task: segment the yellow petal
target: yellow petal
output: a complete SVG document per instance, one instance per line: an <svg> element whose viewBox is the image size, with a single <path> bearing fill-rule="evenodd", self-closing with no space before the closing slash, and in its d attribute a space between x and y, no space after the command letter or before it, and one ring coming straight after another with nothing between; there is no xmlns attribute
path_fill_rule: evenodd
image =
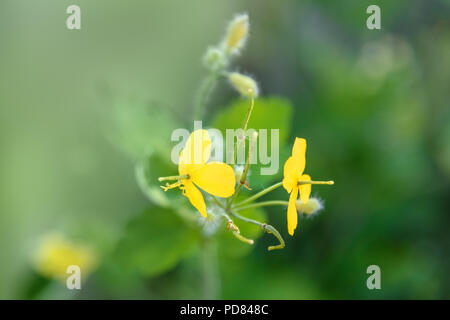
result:
<svg viewBox="0 0 450 320"><path fill-rule="evenodd" d="M298 221L298 217L296 208L295 204L297 199L298 193L298 187L294 187L291 194L290 195L288 207L287 216L288 233L289 233L292 237L297 226Z"/></svg>
<svg viewBox="0 0 450 320"><path fill-rule="evenodd" d="M179 163L179 174L181 175L188 174L193 171L198 169L202 165L206 163L210 156L211 150L211 140L207 130L200 129L192 132L187 141L186 145L180 154Z"/></svg>
<svg viewBox="0 0 450 320"><path fill-rule="evenodd" d="M203 215L201 216L207 217L206 207L204 199L201 193L195 186L192 182L189 181L184 183L183 195L187 197L192 205Z"/></svg>
<svg viewBox="0 0 450 320"><path fill-rule="evenodd" d="M302 138L296 138L292 151L292 156L294 165L299 176L302 174L305 168L306 158L305 159L306 149L306 140Z"/></svg>
<svg viewBox="0 0 450 320"><path fill-rule="evenodd" d="M297 185L297 181L303 172L305 167L306 140L302 138L296 138L292 151L292 156L287 159L284 166L284 173L283 186L286 190L289 194L292 191L293 187Z"/></svg>
<svg viewBox="0 0 450 320"><path fill-rule="evenodd" d="M235 184L236 184L234 171L230 166L224 163L216 162L213 162L206 164L194 172L192 174L192 179L195 184L202 189L211 194L217 196L226 198L232 196L235 190Z"/></svg>
<svg viewBox="0 0 450 320"><path fill-rule="evenodd" d="M289 157L285 163L284 166L284 171L283 186L289 194L292 191L293 187L297 185L298 175L296 170L295 169L295 165L292 157Z"/></svg>
<svg viewBox="0 0 450 320"><path fill-rule="evenodd" d="M301 201L306 204L308 201L310 196L311 190L311 184L303 184L299 186L300 196ZM305 174L301 176L299 180L310 181L311 179L309 175Z"/></svg>

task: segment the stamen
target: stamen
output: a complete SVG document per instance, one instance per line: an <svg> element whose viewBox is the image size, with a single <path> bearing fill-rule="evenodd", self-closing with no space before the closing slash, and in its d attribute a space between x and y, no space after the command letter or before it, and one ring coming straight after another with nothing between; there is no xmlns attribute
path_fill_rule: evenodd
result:
<svg viewBox="0 0 450 320"><path fill-rule="evenodd" d="M252 189L249 185L247 180L246 180L243 185L246 189L251 191Z"/></svg>
<svg viewBox="0 0 450 320"><path fill-rule="evenodd" d="M166 192L168 190L178 187L182 186L181 185L181 181L179 181L177 182L172 184L166 183L166 185L164 186L159 186Z"/></svg>
<svg viewBox="0 0 450 320"><path fill-rule="evenodd" d="M321 185L334 185L334 181L333 180L327 181L313 181L303 180L299 180L298 183L298 185L312 184Z"/></svg>
<svg viewBox="0 0 450 320"><path fill-rule="evenodd" d="M161 182L164 181L178 180L183 179L189 179L189 175L187 174L183 175L175 176L159 177L158 180L159 181Z"/></svg>

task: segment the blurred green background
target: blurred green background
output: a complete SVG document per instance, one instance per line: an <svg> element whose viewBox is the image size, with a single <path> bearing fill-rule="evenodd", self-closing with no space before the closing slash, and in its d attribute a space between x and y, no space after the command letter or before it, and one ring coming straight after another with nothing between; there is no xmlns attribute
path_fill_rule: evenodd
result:
<svg viewBox="0 0 450 320"><path fill-rule="evenodd" d="M208 297L235 299L411 299L450 298L450 214L450 0L342 1L209 1L205 0L175 1L1 0L0 13L0 299L82 298L189 299ZM199 83L206 73L200 60L207 47L219 42L232 15L246 11L250 18L250 36L247 47L235 61L236 69L251 73L261 85L262 96L279 96L290 109L274 123L263 120L286 136L280 161L284 163L295 136L308 139L307 172L316 179L335 179L335 187L313 187L313 194L325 200L325 210L313 219L301 219L294 238L286 234L286 208L273 207L248 214L264 217L282 233L287 248L269 253L266 248L276 240L251 225L239 227L257 241L252 248L240 243L224 230L212 242L219 258L210 267L218 295L204 296L202 242L197 231L184 224L172 211L146 199L135 180L135 160L146 147L151 151L144 164L147 178L176 173L176 166L170 163L170 153L157 153L168 147L157 143L162 136L168 144L171 130L180 125L192 130L189 116ZM83 283L83 290L67 290L63 283L46 279L34 270L31 259L41 236L56 230L96 249L100 265ZM214 92L207 109L208 126L226 123L228 107L238 96L222 81ZM73 3L82 7L82 30L66 30L66 8ZM382 30L366 29L366 8L371 4L380 4ZM382 290L368 290L366 268L373 264L380 265ZM272 181L253 181L250 175L249 184L256 190ZM156 106L156 115L140 111L139 105ZM279 189L271 197L275 199L288 199L284 190ZM180 198L180 207L188 202L175 191L166 195ZM114 121L119 114L120 130Z"/></svg>

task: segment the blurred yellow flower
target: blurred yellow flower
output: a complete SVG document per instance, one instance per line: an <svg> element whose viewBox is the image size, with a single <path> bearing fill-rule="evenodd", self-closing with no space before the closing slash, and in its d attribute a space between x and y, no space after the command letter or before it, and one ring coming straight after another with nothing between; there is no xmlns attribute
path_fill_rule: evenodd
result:
<svg viewBox="0 0 450 320"><path fill-rule="evenodd" d="M310 175L303 174L306 162L305 156L306 152L306 140L302 138L296 138L292 151L292 155L286 160L284 167L284 173L283 186L290 195L287 214L288 233L292 236L297 226L298 220L296 202L299 192L300 194L300 199L303 204L307 204L311 193L311 184L334 184L334 181L311 181Z"/></svg>
<svg viewBox="0 0 450 320"><path fill-rule="evenodd" d="M64 280L68 276L67 271L68 266L73 265L79 266L84 276L90 273L97 266L97 258L93 251L90 247L73 243L65 238L61 233L52 233L43 237L40 241L34 256L34 264L36 271L46 277L60 280Z"/></svg>
<svg viewBox="0 0 450 320"><path fill-rule="evenodd" d="M197 130L192 132L187 141L185 148L181 151L178 166L179 176L158 178L160 181L169 180L179 180L175 183L162 186L165 192L166 190L178 187L183 191L183 195L187 197L193 206L205 217L207 216L205 201L198 187L215 196L226 198L232 196L235 190L235 175L233 170L229 165L219 162L214 162L206 163L210 157L211 149L211 140L207 130Z"/></svg>

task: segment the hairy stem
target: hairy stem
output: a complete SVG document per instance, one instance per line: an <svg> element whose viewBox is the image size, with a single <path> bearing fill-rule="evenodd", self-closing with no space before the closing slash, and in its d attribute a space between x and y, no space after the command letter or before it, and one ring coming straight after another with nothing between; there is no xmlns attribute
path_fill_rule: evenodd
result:
<svg viewBox="0 0 450 320"><path fill-rule="evenodd" d="M204 110L210 95L215 86L216 83L220 75L220 71L216 70L210 73L201 84L194 106L194 120L203 119Z"/></svg>

